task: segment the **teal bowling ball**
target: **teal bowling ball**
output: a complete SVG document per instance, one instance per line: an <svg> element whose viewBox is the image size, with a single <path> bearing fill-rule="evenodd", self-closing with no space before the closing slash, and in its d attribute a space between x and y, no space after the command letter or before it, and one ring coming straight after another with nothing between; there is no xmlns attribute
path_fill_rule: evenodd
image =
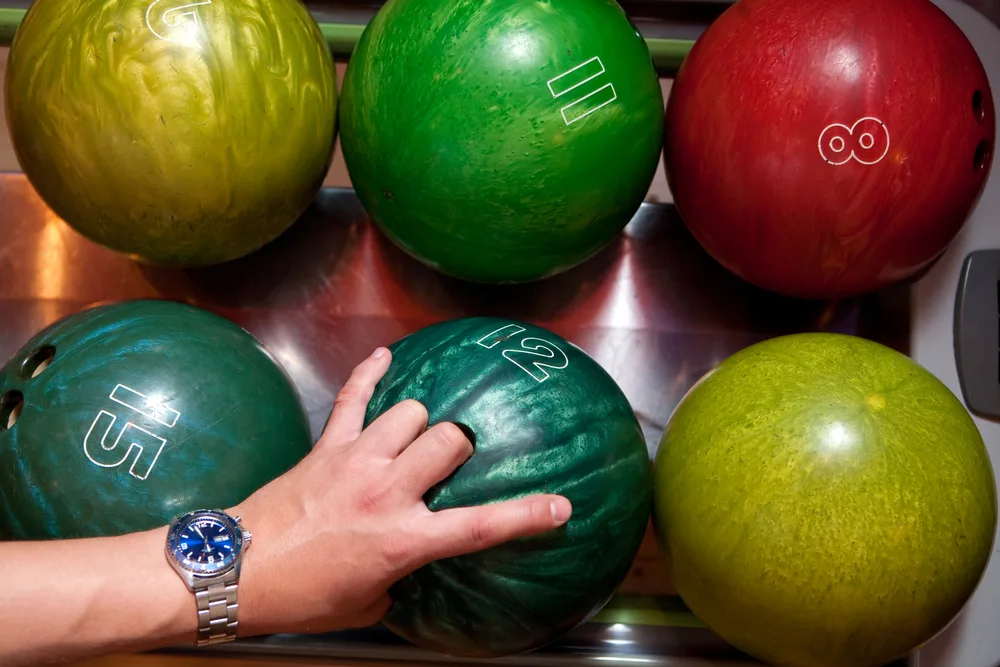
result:
<svg viewBox="0 0 1000 667"><path fill-rule="evenodd" d="M167 301L147 300L96 306L69 316L38 332L0 371L0 540L96 537L121 534L163 526L175 515L200 507L228 509L292 467L311 450L309 423L294 386L277 361L252 335L228 320L192 306Z"/></svg>
<svg viewBox="0 0 1000 667"><path fill-rule="evenodd" d="M559 638L600 610L628 574L648 525L651 500L651 464L642 431L628 400L612 377L581 349L550 331L522 322L493 318L467 318L438 323L411 334L391 346L392 362L369 404L368 422L402 400L415 399L427 408L430 424L448 421L463 425L473 434L475 452L455 473L425 494L430 511L487 504L542 493L562 494L572 502L573 514L564 526L531 538L514 540L483 551L435 561L402 579L390 590L394 603L383 622L394 633L424 648L462 657L492 658L534 650Z"/></svg>

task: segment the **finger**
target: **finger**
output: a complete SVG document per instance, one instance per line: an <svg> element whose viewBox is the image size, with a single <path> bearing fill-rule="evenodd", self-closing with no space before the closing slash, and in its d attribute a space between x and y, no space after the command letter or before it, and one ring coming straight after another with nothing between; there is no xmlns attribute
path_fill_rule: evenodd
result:
<svg viewBox="0 0 1000 667"><path fill-rule="evenodd" d="M369 453L380 454L390 458L395 458L426 430L428 421L428 413L422 404L417 401L408 399L394 405L374 420L358 439L359 446Z"/></svg>
<svg viewBox="0 0 1000 667"><path fill-rule="evenodd" d="M391 354L387 348L380 347L356 367L337 395L331 415L318 444L331 443L343 444L353 441L359 437L363 428L367 407L373 395L376 386L387 370L391 361Z"/></svg>
<svg viewBox="0 0 1000 667"><path fill-rule="evenodd" d="M431 514L427 520L430 527L422 551L421 565L434 560L456 556L481 550L515 539L540 534L563 525L569 518L572 512L571 502L563 496L540 494L523 498L489 505L445 510Z"/></svg>
<svg viewBox="0 0 1000 667"><path fill-rule="evenodd" d="M400 453L390 469L396 481L396 485L406 496L420 499L433 486L444 479L473 454L473 446L462 430L453 423L444 422L432 426Z"/></svg>

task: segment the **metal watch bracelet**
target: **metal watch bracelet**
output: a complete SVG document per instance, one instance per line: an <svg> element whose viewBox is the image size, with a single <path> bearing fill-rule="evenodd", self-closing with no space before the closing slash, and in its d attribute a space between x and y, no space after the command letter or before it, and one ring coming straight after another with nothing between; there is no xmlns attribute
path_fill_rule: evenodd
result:
<svg viewBox="0 0 1000 667"><path fill-rule="evenodd" d="M212 584L203 588L196 588L195 592L198 614L198 631L197 646L203 646L227 642L236 638L238 622L237 583L220 583Z"/></svg>

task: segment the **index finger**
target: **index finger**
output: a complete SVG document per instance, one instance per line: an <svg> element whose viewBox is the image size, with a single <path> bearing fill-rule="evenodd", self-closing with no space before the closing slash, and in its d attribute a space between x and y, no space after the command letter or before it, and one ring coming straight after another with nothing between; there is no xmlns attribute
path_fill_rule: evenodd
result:
<svg viewBox="0 0 1000 667"><path fill-rule="evenodd" d="M317 445L321 446L342 445L356 440L361 434L368 405L374 393L375 388L389 367L391 360L391 353L387 348L379 347L366 359L356 367L336 397L331 415Z"/></svg>

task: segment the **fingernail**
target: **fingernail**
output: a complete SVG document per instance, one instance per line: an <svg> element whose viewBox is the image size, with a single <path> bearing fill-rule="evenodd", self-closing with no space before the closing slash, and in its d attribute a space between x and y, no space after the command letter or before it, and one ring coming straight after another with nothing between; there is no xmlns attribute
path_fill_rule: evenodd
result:
<svg viewBox="0 0 1000 667"><path fill-rule="evenodd" d="M571 506L568 500L562 498L555 500L550 503L550 508L553 519L557 522L557 525L561 525L567 521L571 514Z"/></svg>
<svg viewBox="0 0 1000 667"><path fill-rule="evenodd" d="M388 351L385 347L379 347L373 352L372 357L375 358L380 358L385 356Z"/></svg>

